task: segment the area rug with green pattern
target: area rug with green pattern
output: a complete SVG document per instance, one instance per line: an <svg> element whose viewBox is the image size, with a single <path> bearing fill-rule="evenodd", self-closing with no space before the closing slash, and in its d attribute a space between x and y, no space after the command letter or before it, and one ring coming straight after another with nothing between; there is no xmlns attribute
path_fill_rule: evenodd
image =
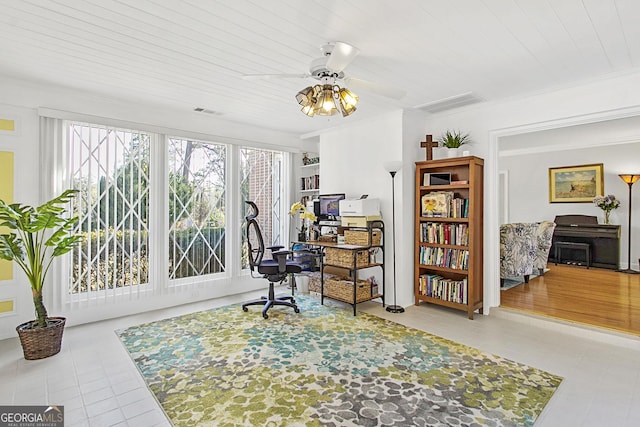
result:
<svg viewBox="0 0 640 427"><path fill-rule="evenodd" d="M401 426L499 426L532 425L563 380L558 376L362 312L353 317L352 309L320 304L317 298L297 295L301 314L285 307L271 308L269 319L263 319L259 307L252 307L245 313L238 304L167 319L116 331L155 397L175 426L304 426L394 425Z"/></svg>

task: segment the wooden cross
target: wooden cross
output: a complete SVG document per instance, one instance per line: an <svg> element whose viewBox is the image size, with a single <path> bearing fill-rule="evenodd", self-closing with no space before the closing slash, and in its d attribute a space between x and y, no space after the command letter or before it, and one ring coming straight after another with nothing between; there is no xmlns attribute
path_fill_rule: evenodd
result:
<svg viewBox="0 0 640 427"><path fill-rule="evenodd" d="M432 150L434 147L438 147L438 143L437 141L433 142L432 135L428 134L426 136L426 140L420 143L421 147L425 148L426 152L426 161L433 160L433 155Z"/></svg>

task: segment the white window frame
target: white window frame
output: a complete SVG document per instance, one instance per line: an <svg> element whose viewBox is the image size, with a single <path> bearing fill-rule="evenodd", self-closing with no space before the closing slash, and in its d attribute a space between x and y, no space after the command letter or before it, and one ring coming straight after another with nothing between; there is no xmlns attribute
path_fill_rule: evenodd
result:
<svg viewBox="0 0 640 427"><path fill-rule="evenodd" d="M283 154L282 184L282 216L280 233L284 244L288 244L289 215L287 207L291 205L293 185L291 181L291 152L285 147L251 142L232 138L218 137L156 126L44 108L40 108L38 112L40 116L41 193L40 200L48 200L69 187L70 177L64 175L68 169L66 140L63 133L69 128L63 125L63 121L67 120L101 126L129 129L152 134L150 151L149 192L150 214L148 223L149 233L149 270L148 281L154 285L133 295L124 295L120 289L111 293L108 307L100 304L105 298L96 298L81 300L75 295L68 292L68 275L70 271L70 260L67 256L58 258L52 267L48 279L51 283L45 290L49 311L65 314L75 313L73 317L76 324L212 298L265 287L263 281L250 279L248 269L241 269L241 241L234 237L239 235L243 220L239 218L240 207L239 152L241 147L279 151ZM168 197L169 193L167 136L227 144L226 173L227 177L225 237L226 271L213 278L208 275L184 279L185 283L168 283ZM162 211L154 212L153 206L163 206ZM219 282L212 287L211 281Z"/></svg>
<svg viewBox="0 0 640 427"><path fill-rule="evenodd" d="M165 173L162 181L165 186L164 197L165 199L163 205L166 212L166 227L165 229L166 237L164 245L166 248L166 271L165 281L168 281L168 287L176 289L194 284L199 284L208 283L217 279L228 278L232 277L231 271L234 267L229 265L235 262L234 257L229 257L229 230L232 224L228 213L229 209L230 198L229 194L232 190L230 188L230 173L229 169L231 166L229 159L233 146L229 144L220 143L209 140L196 139L173 135L169 136L165 134L163 148L165 160L163 166ZM226 151L225 162L225 225L225 271L216 273L173 279L169 279L168 271L169 249L169 228L170 224L169 213L169 196L170 192L169 177L169 164L168 147L171 139L190 140L204 144L215 144L224 146Z"/></svg>

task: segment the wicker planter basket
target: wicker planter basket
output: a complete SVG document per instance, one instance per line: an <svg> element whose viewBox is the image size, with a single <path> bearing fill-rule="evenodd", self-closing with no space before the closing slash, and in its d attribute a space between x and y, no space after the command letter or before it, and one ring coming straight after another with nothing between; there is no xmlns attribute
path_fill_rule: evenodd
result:
<svg viewBox="0 0 640 427"><path fill-rule="evenodd" d="M354 251L350 250L335 248L326 248L325 253L325 264L346 268L353 269L354 255ZM369 261L369 254L368 250L361 250L356 252L356 268L364 267L370 264Z"/></svg>
<svg viewBox="0 0 640 427"><path fill-rule="evenodd" d="M28 360L34 360L41 359L52 356L60 352L64 328L66 320L64 317L49 317L47 320L48 326L45 328L31 328L35 321L30 321L19 325L16 329L20 339L23 350L24 358Z"/></svg>
<svg viewBox="0 0 640 427"><path fill-rule="evenodd" d="M350 303L354 303L354 292L353 288L354 284L351 278L337 276L325 281L324 292L325 296ZM371 299L371 285L368 281L362 280L357 280L356 287L356 302L361 302Z"/></svg>
<svg viewBox="0 0 640 427"><path fill-rule="evenodd" d="M349 244L367 246L370 244L374 246L379 246L381 242L381 230L373 230L371 233L371 243L369 243L369 231L361 230L345 230L344 233L345 244Z"/></svg>

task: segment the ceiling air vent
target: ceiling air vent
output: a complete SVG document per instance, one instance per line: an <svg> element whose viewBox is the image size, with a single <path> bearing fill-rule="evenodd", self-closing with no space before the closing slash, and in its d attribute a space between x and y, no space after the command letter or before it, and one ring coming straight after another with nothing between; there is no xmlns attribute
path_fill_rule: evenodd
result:
<svg viewBox="0 0 640 427"><path fill-rule="evenodd" d="M415 108L432 113L434 113L457 108L468 105L484 101L483 99L475 95L471 92L461 94L416 106Z"/></svg>
<svg viewBox="0 0 640 427"><path fill-rule="evenodd" d="M222 113L210 109L199 107L197 107L193 109L195 112L199 112L207 114L216 115L222 115Z"/></svg>

